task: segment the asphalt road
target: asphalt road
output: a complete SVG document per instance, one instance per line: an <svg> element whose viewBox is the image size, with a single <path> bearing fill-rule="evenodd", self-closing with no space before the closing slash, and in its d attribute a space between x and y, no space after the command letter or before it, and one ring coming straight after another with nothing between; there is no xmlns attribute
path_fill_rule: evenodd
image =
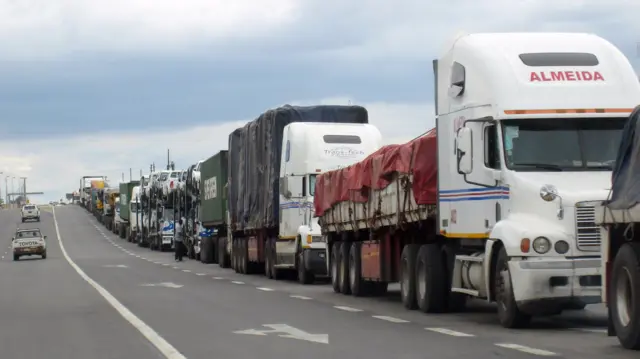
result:
<svg viewBox="0 0 640 359"><path fill-rule="evenodd" d="M53 213L43 211L41 223L21 225L17 211L0 211L0 232L6 240L6 252L0 262L0 315L3 324L0 328L0 358L34 358L43 355L51 359L90 358L206 358L229 359L301 357L312 359L339 358L492 358L497 357L514 359L547 356L584 359L610 357L635 359L637 353L622 350L615 339L606 337L604 311L601 306L582 311L536 321L530 330L506 331L495 322L495 307L474 303L466 314L429 315L403 310L397 295L380 298L354 298L333 293L328 285L301 286L294 282L269 280L260 276L243 276L228 270L194 261L174 262L172 254L151 251L126 242L109 232L79 206L62 206L55 209L60 238L56 234ZM39 227L48 237L48 258L14 262L7 249L16 225ZM66 256L61 249L60 242L64 245Z"/></svg>

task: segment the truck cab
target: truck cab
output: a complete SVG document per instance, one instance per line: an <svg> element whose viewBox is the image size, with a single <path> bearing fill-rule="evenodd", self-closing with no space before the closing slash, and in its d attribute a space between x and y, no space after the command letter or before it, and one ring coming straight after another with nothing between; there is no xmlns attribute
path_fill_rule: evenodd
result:
<svg viewBox="0 0 640 359"><path fill-rule="evenodd" d="M129 225L131 236L132 241L135 241L142 227L139 223L140 219L140 213L142 208L140 195L141 191L141 186L135 186L132 188L131 197L129 203Z"/></svg>
<svg viewBox="0 0 640 359"><path fill-rule="evenodd" d="M317 218L313 216L314 210L313 206L316 176L323 172L348 166L362 159L379 148L382 142L382 136L375 126L367 124L317 123L295 122L284 127L280 175L280 214L279 237L276 243L276 269L296 269L301 282L310 283L316 275L326 275L326 262L325 257L326 247Z"/></svg>
<svg viewBox="0 0 640 359"><path fill-rule="evenodd" d="M591 34L556 33L466 34L456 39L443 57L435 61L438 163L437 233L469 250L455 256L456 265L469 275L453 279L452 292L497 300L500 322L507 327L524 326L532 315L558 313L564 310L601 302L600 259L601 236L595 225L595 203L607 198L612 170L626 118L640 97L637 77L624 55L606 40Z"/></svg>

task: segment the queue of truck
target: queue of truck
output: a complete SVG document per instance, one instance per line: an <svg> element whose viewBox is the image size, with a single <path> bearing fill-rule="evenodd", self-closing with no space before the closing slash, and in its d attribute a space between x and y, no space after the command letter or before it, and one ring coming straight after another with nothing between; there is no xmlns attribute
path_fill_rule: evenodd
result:
<svg viewBox="0 0 640 359"><path fill-rule="evenodd" d="M382 134L369 121L367 110L359 106L285 106L266 111L253 121L229 134L228 148L179 171L169 160L166 169L157 171L153 165L148 176L119 185L119 214L102 214L121 237L156 250L173 248L174 219L183 218L188 256L245 274L261 273L274 280L292 272L303 285L320 276L330 276L334 292L359 297L385 295L389 283L400 282L402 303L408 309L431 313L462 310L471 297L497 303L497 319L506 328L526 327L534 316L551 315L603 302L609 305L610 335L617 335L624 348L640 349L640 250L634 236L640 214L634 207L640 200L635 178L640 142L635 133L640 110L632 111L640 102L640 84L628 59L612 44L593 34L565 33L506 33L459 35L440 59L434 60L435 128L404 144L382 146ZM97 190L100 181L89 176L81 180L81 199L94 203L93 192L105 194L97 200L112 206L111 192Z"/></svg>

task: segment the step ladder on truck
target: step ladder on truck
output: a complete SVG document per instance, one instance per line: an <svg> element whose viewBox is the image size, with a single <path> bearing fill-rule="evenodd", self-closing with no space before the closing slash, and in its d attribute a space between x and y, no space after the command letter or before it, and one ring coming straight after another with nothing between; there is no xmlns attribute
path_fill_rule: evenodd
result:
<svg viewBox="0 0 640 359"><path fill-rule="evenodd" d="M403 306L429 313L461 310L469 297L497 303L498 321L506 328L526 327L533 316L551 315L601 301L599 237L583 229L595 227L594 203L606 199L611 167L624 123L640 93L636 76L624 55L610 43L596 35L575 33L498 33L459 35L440 59L434 61L436 128L406 144L386 146L355 165L318 175L313 206L327 244L327 263L335 292L359 296L385 294L389 282L400 282Z"/></svg>
<svg viewBox="0 0 640 359"><path fill-rule="evenodd" d="M640 141L637 130L640 119L640 106L637 106L630 117L623 132L622 140L618 152L612 177L611 192L608 200L598 204L595 211L596 221L600 228L597 234L602 240L601 252L603 269L602 273L603 291L602 299L608 306L608 336L617 336L624 349L640 350L640 237L640 209L637 204L640 200ZM640 97L636 97L639 102Z"/></svg>

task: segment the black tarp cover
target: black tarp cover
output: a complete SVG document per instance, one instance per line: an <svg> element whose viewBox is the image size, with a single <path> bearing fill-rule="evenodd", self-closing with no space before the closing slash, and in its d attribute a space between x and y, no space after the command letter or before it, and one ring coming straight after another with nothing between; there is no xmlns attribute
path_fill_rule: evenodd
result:
<svg viewBox="0 0 640 359"><path fill-rule="evenodd" d="M607 207L613 209L628 209L633 207L640 202L640 134L637 130L640 119L640 105L633 111L625 125L612 176L612 192Z"/></svg>
<svg viewBox="0 0 640 359"><path fill-rule="evenodd" d="M266 228L275 228L279 223L279 180L283 133L284 127L293 122L355 123L362 124L368 123L368 114L366 108L359 106L339 106L331 105L309 106L294 106L287 105L274 109L268 110L255 120L229 134L228 191L228 208L231 218L232 229L236 231Z"/></svg>

